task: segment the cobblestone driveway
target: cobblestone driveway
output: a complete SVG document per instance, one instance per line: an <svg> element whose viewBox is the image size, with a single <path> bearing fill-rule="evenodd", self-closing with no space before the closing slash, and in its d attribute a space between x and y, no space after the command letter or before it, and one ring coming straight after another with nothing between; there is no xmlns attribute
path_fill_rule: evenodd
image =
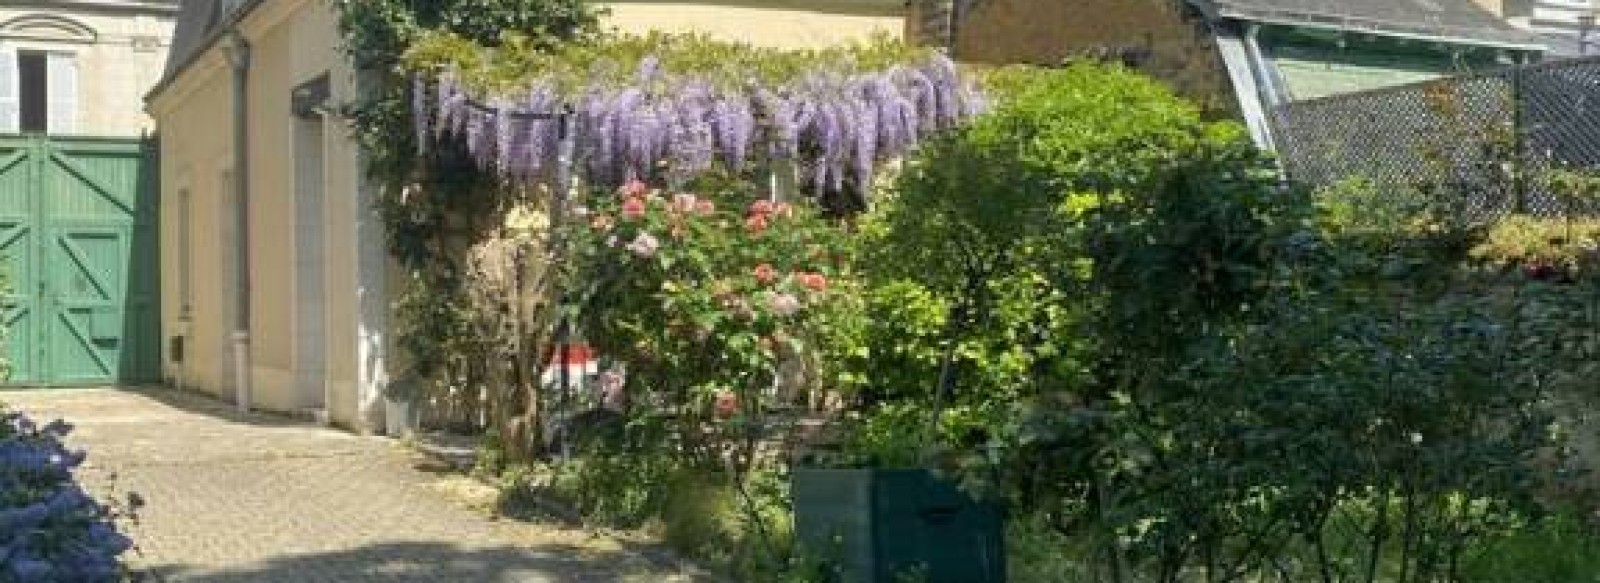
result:
<svg viewBox="0 0 1600 583"><path fill-rule="evenodd" d="M63 418L77 425L72 444L90 451L83 478L98 493L137 491L149 504L131 533L141 551L133 562L162 580L219 583L502 582L646 582L689 581L689 577L667 573L615 541L559 527L490 519L485 513L470 508L464 480L417 471L414 458L392 441L357 436L267 417L242 418L214 401L173 391L95 389L0 392L0 399L41 419Z"/></svg>

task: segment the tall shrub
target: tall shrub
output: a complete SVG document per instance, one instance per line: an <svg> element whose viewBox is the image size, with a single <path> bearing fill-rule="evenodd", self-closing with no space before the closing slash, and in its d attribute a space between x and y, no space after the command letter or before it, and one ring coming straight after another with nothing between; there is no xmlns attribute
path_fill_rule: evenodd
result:
<svg viewBox="0 0 1600 583"><path fill-rule="evenodd" d="M1017 428L1017 404L1042 400L1102 401L1140 389L1161 362L1174 359L1189 333L1236 313L1260 292L1252 277L1265 268L1274 232L1295 223L1284 196L1276 195L1266 166L1238 126L1203 122L1198 111L1152 80L1121 69L1079 65L1056 71L1002 70L991 79L1000 107L968 127L930 144L909 163L892 202L868 223L867 264L881 294L895 294L892 304L927 293L948 309L936 325L919 324L916 331L894 329L910 321L887 318L871 324L881 330L873 355L904 352L903 338L922 339L923 352L916 386L869 382L869 393L935 396L941 377L950 387L939 402L958 418L976 408L988 411L944 432L971 444ZM955 364L947 370L932 365L944 352ZM880 380L898 373L878 371Z"/></svg>
<svg viewBox="0 0 1600 583"><path fill-rule="evenodd" d="M1507 350L1535 335L1500 303L1455 297L1420 282L1416 271L1368 268L1408 257L1373 257L1374 250L1322 235L1308 197L1280 187L1271 166L1236 125L1211 123L1155 82L1119 69L1075 65L1058 71L1011 71L997 76L1001 104L992 115L928 147L908 167L897 198L875 224L869 275L882 290L912 288L951 305L935 349L956 366L933 370L920 363L921 386L879 388L894 396L878 417L901 415L907 404L944 411L938 443L953 454L941 458L976 486L986 486L1082 543L1078 559L1098 580L1241 580L1268 575L1294 580L1421 581L1453 577L1464 548L1499 528L1530 496L1528 459L1549 443L1541 380ZM964 409L991 411L985 422L954 426ZM871 346L874 353L898 350L891 330Z"/></svg>

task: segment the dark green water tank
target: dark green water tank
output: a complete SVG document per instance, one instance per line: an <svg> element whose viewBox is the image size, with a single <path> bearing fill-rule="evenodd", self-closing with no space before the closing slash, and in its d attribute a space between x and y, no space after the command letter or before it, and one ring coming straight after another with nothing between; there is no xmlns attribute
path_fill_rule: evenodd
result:
<svg viewBox="0 0 1600 583"><path fill-rule="evenodd" d="M1000 511L991 505L979 503L953 485L924 470L839 470L801 469L792 473L796 536L807 554L837 561L845 583L1003 583L1005 579L1004 529Z"/></svg>

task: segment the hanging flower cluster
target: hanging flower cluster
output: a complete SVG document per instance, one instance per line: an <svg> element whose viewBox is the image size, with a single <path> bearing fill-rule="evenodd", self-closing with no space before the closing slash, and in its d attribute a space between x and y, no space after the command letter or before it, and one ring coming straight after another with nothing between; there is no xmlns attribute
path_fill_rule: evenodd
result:
<svg viewBox="0 0 1600 583"><path fill-rule="evenodd" d="M550 115L571 111L577 154L590 181L610 187L638 179L678 186L719 166L737 173L763 162L792 163L801 171L802 182L817 192L867 191L881 163L901 157L924 138L984 111L985 99L946 56L927 52L908 62L870 71L818 62L809 69L781 79L756 71L670 71L657 54L639 57L625 83L606 71L620 66L611 60L591 63L592 74L585 76L555 73L533 79L519 89L488 98L471 88L458 70L447 70L432 80L419 76L414 87L413 104L419 142L424 145L447 137L464 141L470 154L485 167L514 179L536 179L553 170L561 140L562 121Z"/></svg>

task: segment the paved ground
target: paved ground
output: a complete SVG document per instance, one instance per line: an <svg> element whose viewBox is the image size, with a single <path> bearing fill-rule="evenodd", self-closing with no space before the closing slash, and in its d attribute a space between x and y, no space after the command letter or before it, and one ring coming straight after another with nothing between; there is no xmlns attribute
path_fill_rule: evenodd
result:
<svg viewBox="0 0 1600 583"><path fill-rule="evenodd" d="M130 532L140 549L133 562L162 580L215 583L506 582L644 582L689 581L685 576L667 573L614 540L553 526L494 520L470 505L484 502L489 494L465 479L419 471L416 458L390 440L360 437L269 417L241 418L214 401L173 391L96 389L0 392L0 399L41 419L64 418L77 425L72 442L90 452L82 478L99 494L138 492L149 505Z"/></svg>

